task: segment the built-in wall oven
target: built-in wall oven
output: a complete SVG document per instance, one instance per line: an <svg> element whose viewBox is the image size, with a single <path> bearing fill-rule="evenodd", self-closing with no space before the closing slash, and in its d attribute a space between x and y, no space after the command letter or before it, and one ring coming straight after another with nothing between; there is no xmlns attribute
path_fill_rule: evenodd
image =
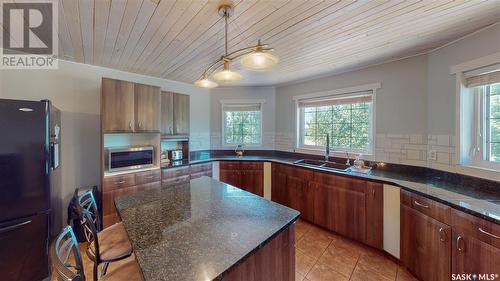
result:
<svg viewBox="0 0 500 281"><path fill-rule="evenodd" d="M107 156L105 160L105 167L108 172L114 172L119 171L139 169L146 168L154 166L154 146L144 146L142 147L135 147L115 148L111 148L107 149Z"/></svg>

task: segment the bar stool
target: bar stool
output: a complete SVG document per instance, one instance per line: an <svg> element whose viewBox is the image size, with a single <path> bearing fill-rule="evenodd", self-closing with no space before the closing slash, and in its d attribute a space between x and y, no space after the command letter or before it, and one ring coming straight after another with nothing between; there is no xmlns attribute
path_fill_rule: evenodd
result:
<svg viewBox="0 0 500 281"><path fill-rule="evenodd" d="M79 210L79 215L86 239L89 244L86 252L88 256L94 263L93 278L97 280L99 265L103 264L101 275L105 275L110 262L115 262L129 257L132 253L132 248L125 229L121 222L113 225L104 229L100 230L100 217L95 199L91 190L79 196L78 201L81 207Z"/></svg>
<svg viewBox="0 0 500 281"><path fill-rule="evenodd" d="M56 280L63 281L86 281L86 279L83 268L83 264L80 251L78 247L78 243L71 227L67 226L57 237L51 246L50 251L50 259L54 274L56 275ZM141 270L133 254L130 257L117 262L117 267L113 266L109 273L100 280L104 281L120 281L124 280L135 281L144 281ZM98 279L93 280L98 281Z"/></svg>

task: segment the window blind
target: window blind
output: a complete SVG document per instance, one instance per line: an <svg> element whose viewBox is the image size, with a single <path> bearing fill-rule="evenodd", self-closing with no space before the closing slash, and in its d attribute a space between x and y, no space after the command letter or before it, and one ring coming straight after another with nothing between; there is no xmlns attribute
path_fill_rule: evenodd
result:
<svg viewBox="0 0 500 281"><path fill-rule="evenodd" d="M345 104L364 103L368 102L372 102L373 93L373 90L365 91L338 95L326 96L322 97L312 98L298 100L298 104L299 108L312 107L328 106Z"/></svg>
<svg viewBox="0 0 500 281"><path fill-rule="evenodd" d="M255 104L224 104L223 107L223 111L239 112L256 111L260 111L261 109L261 104L259 103Z"/></svg>
<svg viewBox="0 0 500 281"><path fill-rule="evenodd" d="M468 88L475 87L483 86L491 84L500 83L500 70L496 70L498 71L495 71L479 75L467 78L466 81L466 85Z"/></svg>

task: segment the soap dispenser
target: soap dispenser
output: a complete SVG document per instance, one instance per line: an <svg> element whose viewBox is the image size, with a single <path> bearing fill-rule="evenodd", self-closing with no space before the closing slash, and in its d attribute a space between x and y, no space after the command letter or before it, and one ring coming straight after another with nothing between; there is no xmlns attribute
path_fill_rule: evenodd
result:
<svg viewBox="0 0 500 281"><path fill-rule="evenodd" d="M354 168L358 169L362 169L364 165L363 160L360 159L362 155L363 154L360 154L356 156L356 159L355 159L353 164Z"/></svg>

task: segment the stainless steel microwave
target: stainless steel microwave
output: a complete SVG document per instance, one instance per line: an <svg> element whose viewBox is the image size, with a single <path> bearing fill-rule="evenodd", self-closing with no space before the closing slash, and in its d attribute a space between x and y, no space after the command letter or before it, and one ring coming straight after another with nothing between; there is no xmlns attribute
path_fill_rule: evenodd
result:
<svg viewBox="0 0 500 281"><path fill-rule="evenodd" d="M117 148L113 148L107 149L107 156L105 160L105 167L108 172L114 172L118 171L140 169L154 166L154 146L146 146L144 147L135 147Z"/></svg>

